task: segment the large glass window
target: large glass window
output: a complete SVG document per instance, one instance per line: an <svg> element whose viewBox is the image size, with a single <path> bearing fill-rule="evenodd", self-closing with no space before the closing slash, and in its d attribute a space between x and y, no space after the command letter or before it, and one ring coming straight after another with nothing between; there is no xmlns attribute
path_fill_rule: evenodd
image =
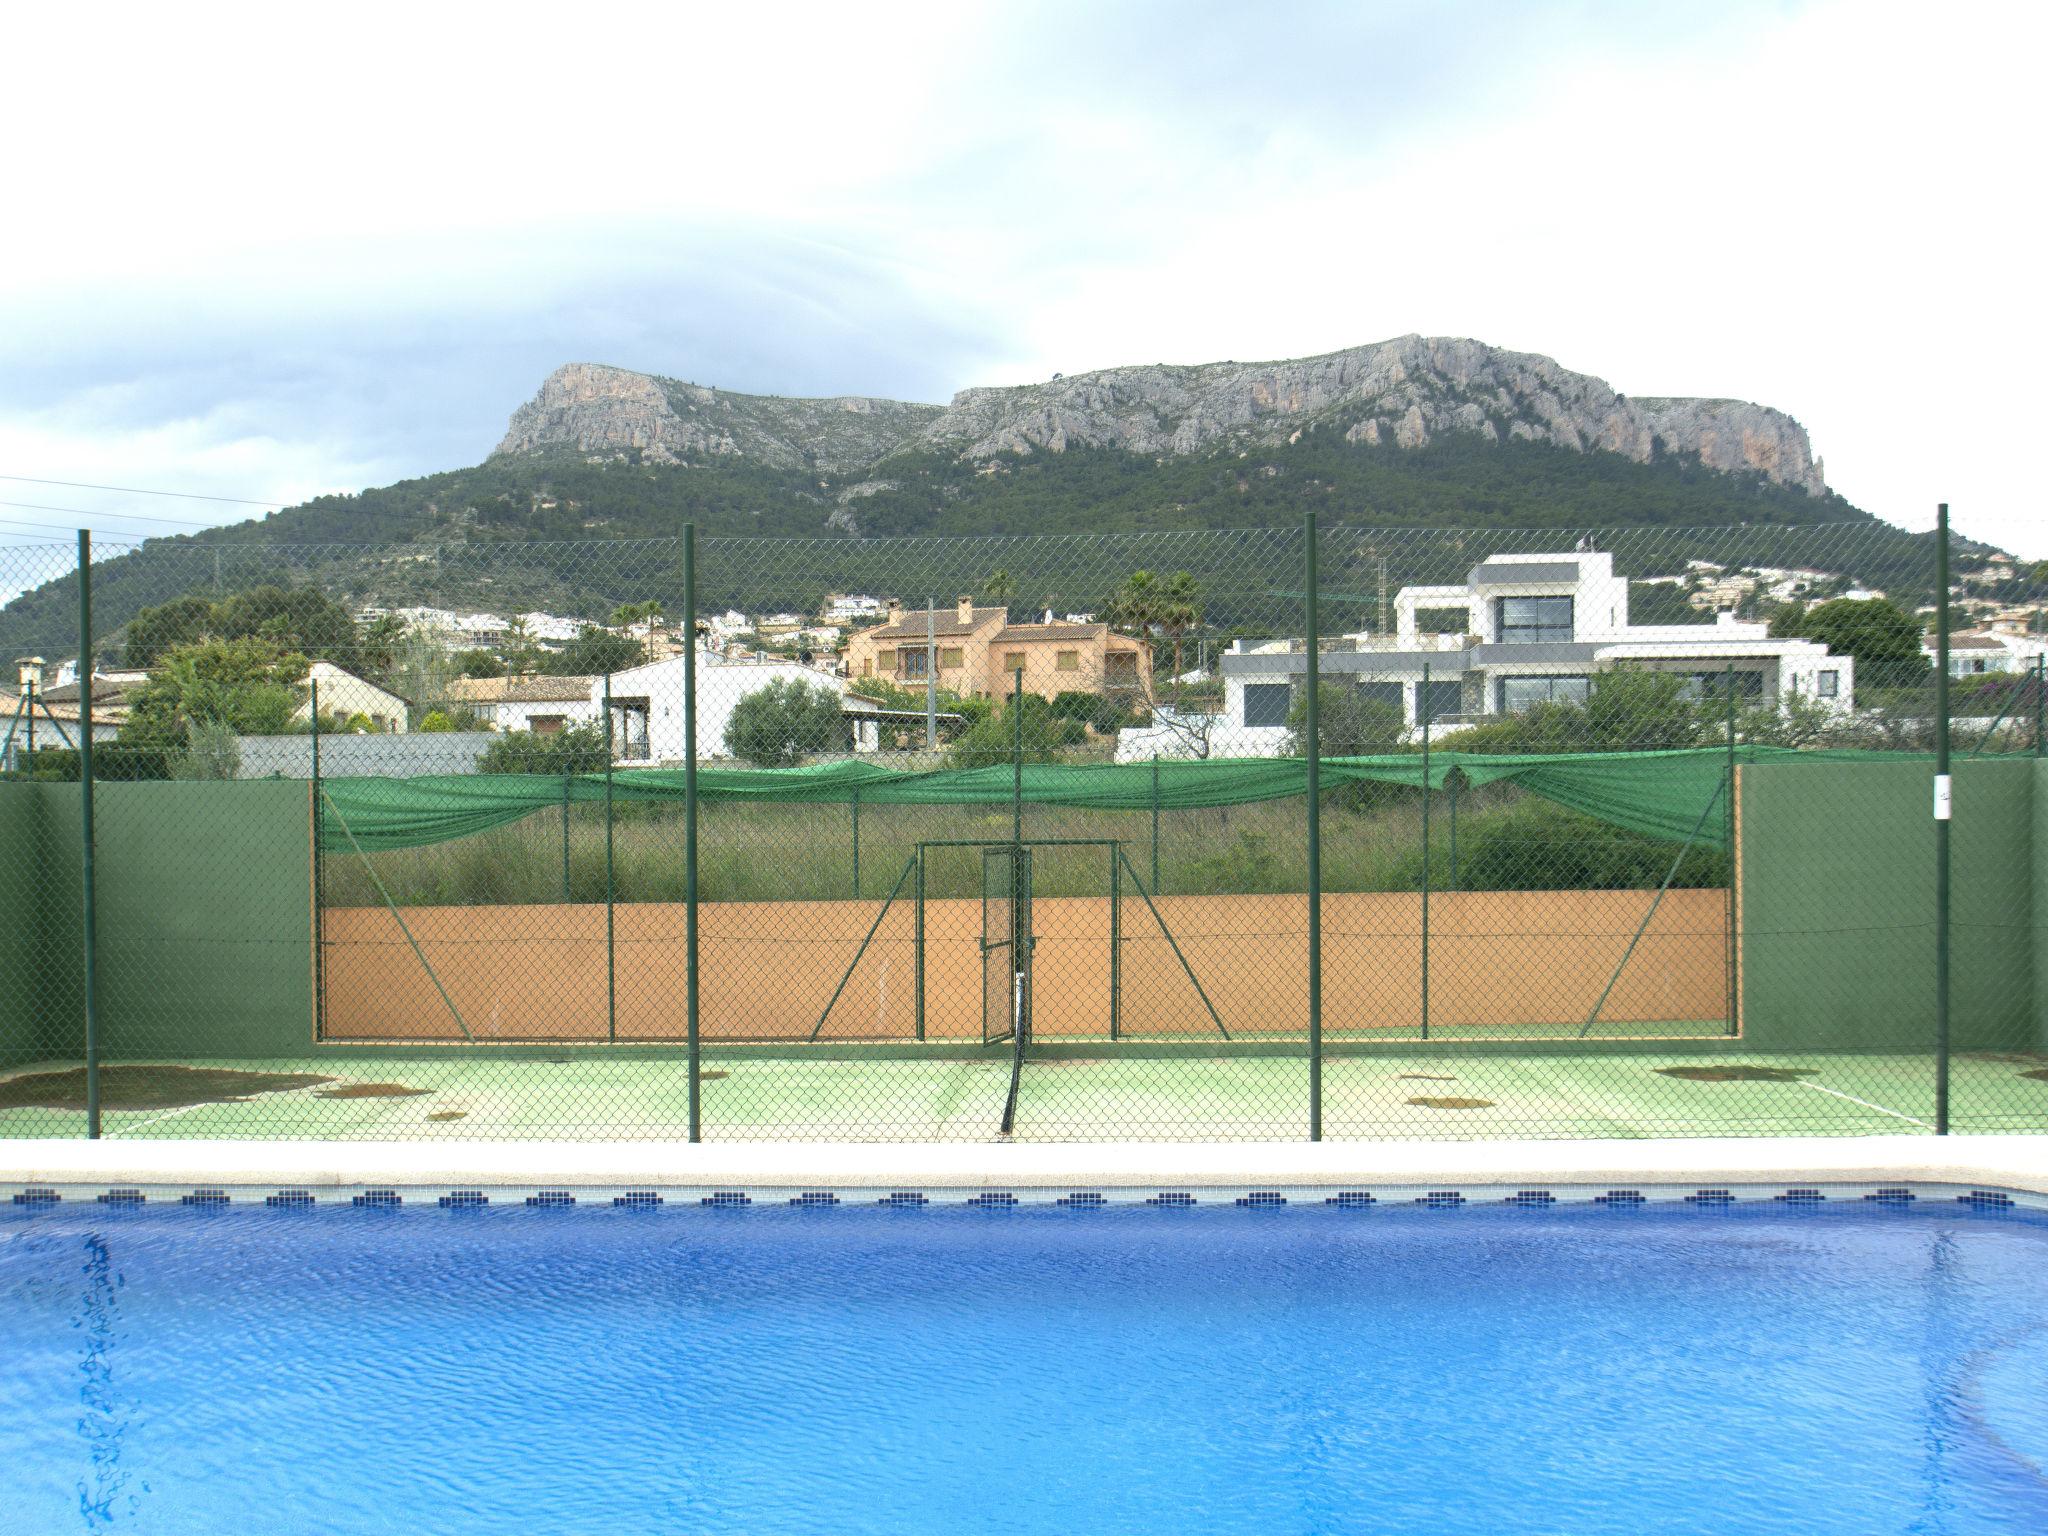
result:
<svg viewBox="0 0 2048 1536"><path fill-rule="evenodd" d="M1292 692L1291 686L1285 683L1269 684L1247 684L1244 689L1245 726L1279 727L1287 724Z"/></svg>
<svg viewBox="0 0 2048 1536"><path fill-rule="evenodd" d="M898 651L898 673L899 677L922 679L929 675L931 654L927 649L906 647Z"/></svg>
<svg viewBox="0 0 2048 1536"><path fill-rule="evenodd" d="M1574 638L1574 599L1566 597L1504 597L1497 600L1497 628L1499 642L1504 644L1570 641Z"/></svg>
<svg viewBox="0 0 2048 1536"><path fill-rule="evenodd" d="M1460 682L1432 680L1425 691L1418 683L1418 700L1422 717L1434 721L1459 714L1462 708L1462 688Z"/></svg>
<svg viewBox="0 0 2048 1536"><path fill-rule="evenodd" d="M1692 700L1726 700L1729 675L1725 670L1687 675L1680 696ZM1761 671L1737 670L1732 674L1736 699L1753 701L1762 699L1764 680Z"/></svg>
<svg viewBox="0 0 2048 1536"><path fill-rule="evenodd" d="M1499 680L1499 707L1501 712L1511 714L1519 713L1537 705L1551 702L1584 704L1589 696L1589 680L1586 676L1543 675L1504 677Z"/></svg>

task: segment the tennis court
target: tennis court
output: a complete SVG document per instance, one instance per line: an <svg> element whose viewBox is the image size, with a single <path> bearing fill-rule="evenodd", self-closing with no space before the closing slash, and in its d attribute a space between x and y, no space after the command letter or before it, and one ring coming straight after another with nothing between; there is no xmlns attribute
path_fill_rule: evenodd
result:
<svg viewBox="0 0 2048 1536"><path fill-rule="evenodd" d="M1931 1132L1935 1087L1925 1054L1752 1053L1648 1050L1545 1054L1439 1050L1332 1057L1323 1064L1324 1133L1345 1138L1625 1137ZM110 1137L405 1139L673 1138L686 1110L687 1067L683 1057L324 1056L126 1064L102 1069L103 1132ZM1010 1074L1009 1050L972 1057L707 1053L700 1086L705 1140L996 1140ZM1020 1077L1015 1140L1294 1138L1305 1134L1307 1062L1301 1055L1055 1055L1025 1061ZM1957 1130L2027 1130L2048 1121L2048 1055L1961 1054L1951 1065ZM49 1062L0 1079L0 1135L78 1135L82 1069Z"/></svg>

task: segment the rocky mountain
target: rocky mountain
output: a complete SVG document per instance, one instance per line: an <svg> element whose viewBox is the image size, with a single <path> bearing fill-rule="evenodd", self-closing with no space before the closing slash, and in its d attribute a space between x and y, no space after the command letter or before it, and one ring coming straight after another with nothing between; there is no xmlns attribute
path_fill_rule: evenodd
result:
<svg viewBox="0 0 2048 1536"><path fill-rule="evenodd" d="M567 449L586 456L633 456L642 462L668 465L740 458L777 468L854 469L884 456L943 415L941 407L859 397L808 399L738 394L601 365L577 363L556 369L543 383L537 396L516 411L495 455L539 454Z"/></svg>
<svg viewBox="0 0 2048 1536"><path fill-rule="evenodd" d="M1077 538L1002 556L1024 604L1099 604L1101 566L1143 560L1199 564L1188 539L1110 552L1102 541L1298 523L1313 508L1326 522L1395 530L1393 561L1370 579L1439 580L1463 570L1471 535L1492 529L1569 540L1588 530L1630 527L1630 575L1678 570L1688 558L1822 568L1898 593L1932 588L1925 540L1875 521L1828 489L1803 427L1780 411L1740 401L1629 397L1547 358L1466 340L1411 336L1296 361L1119 367L1025 386L964 389L945 406L856 397L815 400L739 394L611 367L575 363L551 374L482 463L290 507L253 522L148 543L95 564L94 616L112 633L142 606L269 581L316 583L351 606L425 604L603 617L621 602L678 596L659 552L607 541L668 539L693 522L702 540L788 538L801 544L705 558L700 593L708 604L799 610L826 590L967 591L995 560L981 541L938 547L924 536L1053 534ZM0 648L62 656L73 643L77 594L68 576L24 592L0 608ZM1194 573L1217 589L1230 578L1221 567Z"/></svg>
<svg viewBox="0 0 2048 1536"><path fill-rule="evenodd" d="M498 456L571 451L587 457L634 456L644 463L691 463L731 457L773 466L855 472L901 452L930 449L969 462L1095 447L1152 457L1181 457L1299 442L1307 434L1331 434L1349 443L1416 450L1449 433L1607 452L1644 464L1674 455L1824 496L1826 481L1803 426L1781 411L1739 400L1623 397L1603 380L1566 369L1551 359L1466 339L1410 336L1308 358L1273 362L1119 367L1031 385L964 389L945 407L861 398L798 400L734 394L612 368L575 363L556 371L516 414Z"/></svg>

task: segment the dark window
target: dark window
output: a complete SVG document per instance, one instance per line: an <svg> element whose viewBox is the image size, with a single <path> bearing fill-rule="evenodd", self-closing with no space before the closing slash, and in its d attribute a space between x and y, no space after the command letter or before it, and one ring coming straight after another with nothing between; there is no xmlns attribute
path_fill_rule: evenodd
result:
<svg viewBox="0 0 2048 1536"><path fill-rule="evenodd" d="M1687 674L1680 696L1692 700L1726 700L1729 673L1723 671ZM1735 697L1739 700L1760 700L1763 694L1763 674L1757 671L1739 670L1733 673Z"/></svg>
<svg viewBox="0 0 2048 1536"><path fill-rule="evenodd" d="M1462 685L1455 681L1446 682L1432 680L1425 691L1418 683L1418 693L1422 718L1436 720L1459 714L1462 708Z"/></svg>
<svg viewBox="0 0 2048 1536"><path fill-rule="evenodd" d="M926 649L905 647L898 652L898 676L922 679L929 675L930 652Z"/></svg>
<svg viewBox="0 0 2048 1536"><path fill-rule="evenodd" d="M1271 684L1247 684L1244 689L1245 725L1274 727L1286 725L1291 702L1292 689L1287 683Z"/></svg>
<svg viewBox="0 0 2048 1536"><path fill-rule="evenodd" d="M1360 698L1368 702L1385 704L1397 710L1404 710L1404 685L1398 682L1388 682L1368 681L1357 684Z"/></svg>
<svg viewBox="0 0 2048 1536"><path fill-rule="evenodd" d="M1502 713L1519 713L1537 705L1552 702L1582 704L1588 699L1589 679L1584 676L1544 676L1505 677L1499 680L1499 707Z"/></svg>
<svg viewBox="0 0 2048 1536"><path fill-rule="evenodd" d="M1840 675L1838 670L1823 670L1818 672L1816 692L1818 697L1831 699L1839 696L1839 679Z"/></svg>
<svg viewBox="0 0 2048 1536"><path fill-rule="evenodd" d="M1573 599L1569 597L1504 597L1497 600L1497 626L1499 643L1570 642L1574 638L1573 621Z"/></svg>

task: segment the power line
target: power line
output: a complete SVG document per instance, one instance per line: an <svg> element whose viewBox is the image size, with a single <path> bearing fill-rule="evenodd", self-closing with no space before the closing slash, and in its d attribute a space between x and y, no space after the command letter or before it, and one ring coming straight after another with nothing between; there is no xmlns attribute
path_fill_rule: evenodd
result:
<svg viewBox="0 0 2048 1536"><path fill-rule="evenodd" d="M125 493L279 508L290 504L285 502L141 488L117 486L0 474L0 480L75 488L82 488Z"/></svg>
<svg viewBox="0 0 2048 1536"><path fill-rule="evenodd" d="M202 529L223 526L202 521L140 514L125 514L52 505L0 500L0 507L70 514L85 519L112 519L161 523Z"/></svg>

